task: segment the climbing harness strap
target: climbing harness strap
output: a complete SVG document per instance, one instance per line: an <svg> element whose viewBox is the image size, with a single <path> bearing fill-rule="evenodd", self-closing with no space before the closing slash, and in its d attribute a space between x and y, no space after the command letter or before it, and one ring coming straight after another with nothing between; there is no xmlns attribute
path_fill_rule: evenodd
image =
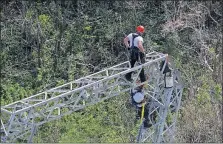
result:
<svg viewBox="0 0 223 144"><path fill-rule="evenodd" d="M138 34L134 34L133 32L132 37L132 43L130 51L130 58L133 60L137 60L138 55L139 51L138 47L135 46L134 43L135 38L139 36Z"/></svg>
<svg viewBox="0 0 223 144"><path fill-rule="evenodd" d="M132 36L132 43L131 48L133 49L134 48L138 48L134 46L134 39L140 35L136 34L133 33Z"/></svg>

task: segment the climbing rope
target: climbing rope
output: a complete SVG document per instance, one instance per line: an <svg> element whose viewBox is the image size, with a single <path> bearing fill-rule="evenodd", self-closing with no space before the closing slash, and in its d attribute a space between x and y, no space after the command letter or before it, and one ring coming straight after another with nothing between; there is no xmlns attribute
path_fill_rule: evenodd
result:
<svg viewBox="0 0 223 144"><path fill-rule="evenodd" d="M142 107L141 117L140 124L141 125L143 121L144 114L145 102Z"/></svg>

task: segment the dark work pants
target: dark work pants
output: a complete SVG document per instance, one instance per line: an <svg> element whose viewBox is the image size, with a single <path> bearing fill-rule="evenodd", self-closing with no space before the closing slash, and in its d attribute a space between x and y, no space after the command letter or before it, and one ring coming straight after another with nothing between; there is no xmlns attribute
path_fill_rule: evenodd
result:
<svg viewBox="0 0 223 144"><path fill-rule="evenodd" d="M133 68L136 62L136 61L140 60L142 65L144 62L145 64L145 55L141 52L140 52L138 48L133 48L132 50L131 48L130 55L130 60L131 68ZM144 72L144 70L143 67L139 75L140 77L140 79L141 83L147 80L146 79ZM126 74L126 78L129 79L131 79L131 76L132 72L130 72Z"/></svg>

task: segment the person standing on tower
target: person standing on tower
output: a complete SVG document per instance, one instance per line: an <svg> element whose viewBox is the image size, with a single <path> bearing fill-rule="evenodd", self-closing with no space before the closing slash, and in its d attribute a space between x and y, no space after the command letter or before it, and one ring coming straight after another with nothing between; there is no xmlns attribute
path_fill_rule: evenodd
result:
<svg viewBox="0 0 223 144"><path fill-rule="evenodd" d="M136 33L131 33L126 37L124 39L124 43L126 47L130 52L130 60L131 68L134 67L136 61L140 62L141 64L145 63L145 50L143 46L143 40L142 36L145 31L144 26L140 25L141 26L137 26L136 31ZM144 70L143 67L140 73L140 79L141 83L147 80L146 79L144 72ZM127 80L132 81L132 80L131 76L132 72L128 73L127 73L125 77Z"/></svg>

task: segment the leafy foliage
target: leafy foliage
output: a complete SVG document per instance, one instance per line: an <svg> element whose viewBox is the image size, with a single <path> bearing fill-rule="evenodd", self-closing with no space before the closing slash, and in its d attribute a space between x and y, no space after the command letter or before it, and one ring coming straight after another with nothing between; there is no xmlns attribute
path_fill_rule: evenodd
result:
<svg viewBox="0 0 223 144"><path fill-rule="evenodd" d="M37 93L98 71L102 69L119 63L128 60L127 53L123 43L123 38L128 34L135 31L135 27L140 24L145 26L146 30L144 37L144 46L147 52L154 51L165 52L172 56L173 61L181 72L185 87L183 95L182 108L179 115L177 137L179 142L222 142L220 127L220 106L222 90L220 85L222 81L222 53L221 49L222 43L221 25L222 21L222 2L218 1L195 1L191 2L187 1L120 1L116 0L112 1L86 1L76 0L74 1L8 1L1 2L2 7L1 16L1 51L0 55L1 59L1 104L5 105ZM123 95L88 108L82 111L72 114L52 123L48 123L39 128L38 134L35 138L35 142L132 142L137 132L137 126L134 122L135 115L134 110L127 106L129 96Z"/></svg>

